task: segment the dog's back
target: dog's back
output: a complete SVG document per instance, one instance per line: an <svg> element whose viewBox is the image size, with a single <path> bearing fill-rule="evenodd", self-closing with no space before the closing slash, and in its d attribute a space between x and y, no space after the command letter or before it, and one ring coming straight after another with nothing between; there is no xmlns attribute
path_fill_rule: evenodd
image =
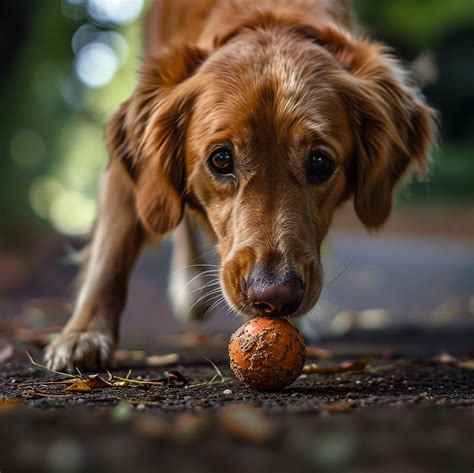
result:
<svg viewBox="0 0 474 473"><path fill-rule="evenodd" d="M348 0L206 0L155 0L148 13L144 32L145 50L151 52L161 47L180 41L199 44L206 46L215 37L216 31L227 29L234 22L247 13L258 8L284 12L288 11L305 16L319 17L321 20L328 19L350 29L352 24L352 11Z"/></svg>

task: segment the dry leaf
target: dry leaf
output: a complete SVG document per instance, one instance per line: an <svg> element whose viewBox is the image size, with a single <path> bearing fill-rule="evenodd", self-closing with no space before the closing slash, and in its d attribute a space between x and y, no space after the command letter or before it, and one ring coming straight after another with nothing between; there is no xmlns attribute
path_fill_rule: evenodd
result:
<svg viewBox="0 0 474 473"><path fill-rule="evenodd" d="M113 384L113 386L118 387L124 387L129 385L130 383L126 381L114 381Z"/></svg>
<svg viewBox="0 0 474 473"><path fill-rule="evenodd" d="M262 410L253 406L234 404L223 408L218 415L218 422L222 430L234 437L258 444L266 443L274 438L276 433L273 426L264 414Z"/></svg>
<svg viewBox="0 0 474 473"><path fill-rule="evenodd" d="M3 413L17 408L21 405L22 401L21 399L0 399L0 413Z"/></svg>
<svg viewBox="0 0 474 473"><path fill-rule="evenodd" d="M144 351L140 350L117 350L114 355L115 360L118 361L126 361L130 360L135 361L140 361L145 359L146 358L146 354Z"/></svg>
<svg viewBox="0 0 474 473"><path fill-rule="evenodd" d="M340 363L340 365L332 367L322 367L316 364L312 364L306 365L303 369L303 373L308 374L334 374L346 372L357 371L361 371L365 369L370 361L369 357L364 359L362 359L349 362L344 362Z"/></svg>
<svg viewBox="0 0 474 473"><path fill-rule="evenodd" d="M183 375L179 372L175 370L170 370L168 373L168 379L167 377L168 385L171 386L178 387L182 387L187 385L189 384L189 380Z"/></svg>
<svg viewBox="0 0 474 473"><path fill-rule="evenodd" d="M13 355L14 351L12 344L8 344L1 348L0 349L0 364L3 364L7 362Z"/></svg>
<svg viewBox="0 0 474 473"><path fill-rule="evenodd" d="M134 425L137 432L141 435L147 438L156 439L162 439L167 437L170 433L170 428L168 423L163 418L156 416L151 416L148 415L144 416L139 416L136 420Z"/></svg>
<svg viewBox="0 0 474 473"><path fill-rule="evenodd" d="M180 357L178 353L172 353L164 355L153 355L146 357L146 363L148 366L157 367L173 364L178 362Z"/></svg>
<svg viewBox="0 0 474 473"><path fill-rule="evenodd" d="M439 355L435 357L435 361L441 364L449 364L458 361L457 358L454 357L448 353L444 352Z"/></svg>
<svg viewBox="0 0 474 473"><path fill-rule="evenodd" d="M474 370L474 360L466 360L468 361L463 361L458 363L458 367L469 370Z"/></svg>
<svg viewBox="0 0 474 473"><path fill-rule="evenodd" d="M202 415L196 415L185 413L177 417L172 430L173 435L173 439L179 442L188 442L197 439L205 432L209 430L212 425L210 417Z"/></svg>
<svg viewBox="0 0 474 473"><path fill-rule="evenodd" d="M70 386L65 389L68 391L82 393L90 392L92 389L89 385L87 381L88 380L80 379L74 383Z"/></svg>
<svg viewBox="0 0 474 473"><path fill-rule="evenodd" d="M306 355L308 358L327 359L332 357L333 356L333 352L329 350L321 348L314 346L307 346L306 349Z"/></svg>
<svg viewBox="0 0 474 473"><path fill-rule="evenodd" d="M112 384L106 381L97 374L93 375L89 375L87 380L86 381L87 385L92 389L100 388L109 388L113 386Z"/></svg>
<svg viewBox="0 0 474 473"><path fill-rule="evenodd" d="M343 400L341 401L340 401L329 403L325 405L321 408L322 411L330 413L342 412L347 411L353 408L357 405L357 402L353 400Z"/></svg>

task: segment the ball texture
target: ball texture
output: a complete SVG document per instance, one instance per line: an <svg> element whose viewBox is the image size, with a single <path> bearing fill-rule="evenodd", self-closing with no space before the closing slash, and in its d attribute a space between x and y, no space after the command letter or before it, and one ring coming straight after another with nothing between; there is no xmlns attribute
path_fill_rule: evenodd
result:
<svg viewBox="0 0 474 473"><path fill-rule="evenodd" d="M230 366L236 377L248 386L259 391L271 391L280 389L294 382L303 370L306 356L306 350L303 338L298 330L290 323L286 319L258 317L248 321L243 325L232 335L229 345Z"/></svg>

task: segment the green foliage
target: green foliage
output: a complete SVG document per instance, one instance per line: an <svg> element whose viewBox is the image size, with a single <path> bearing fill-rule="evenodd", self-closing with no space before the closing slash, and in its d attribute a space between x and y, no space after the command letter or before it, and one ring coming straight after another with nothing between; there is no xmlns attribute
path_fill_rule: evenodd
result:
<svg viewBox="0 0 474 473"><path fill-rule="evenodd" d="M418 49L434 46L443 36L456 29L468 29L474 27L474 2L470 0L386 0L382 1L366 0L353 0L354 4L361 22L369 24L376 32L394 39L408 47Z"/></svg>
<svg viewBox="0 0 474 473"><path fill-rule="evenodd" d="M13 59L1 72L0 102L2 106L0 133L0 212L2 220L1 233L14 233L27 227L39 217L66 233L84 232L94 219L97 182L107 159L103 139L103 126L107 117L131 92L135 84L141 40L141 22L137 21L120 29L128 44L128 59L110 83L98 89L88 89L80 84L73 70L74 54L71 47L72 34L88 19L72 20L63 16L60 1L33 1L25 3L14 0L4 0L0 7L7 13L0 16L4 26L24 15L26 29L18 32L15 26L1 28L2 45ZM467 32L466 45L474 38L474 0L389 0L376 2L372 0L354 0L360 22L379 39L400 48L413 57L426 48L436 49L450 35ZM428 183L411 183L399 198L403 206L412 201L440 205L474 200L473 178L474 174L474 143L450 144L448 135L440 150L436 154ZM467 58L472 54L472 49L459 47L459 43L444 44L439 60L442 67L438 82L429 89L431 102L442 104L441 117L452 126L444 128L453 136L456 130L470 130L474 119L470 113L473 97ZM465 131L456 136L458 140L469 134Z"/></svg>
<svg viewBox="0 0 474 473"><path fill-rule="evenodd" d="M423 181L412 181L402 190L399 196L399 203L403 206L411 205L422 206L443 206L470 202L474 202L474 146L467 144L445 143L434 153L432 159L427 179Z"/></svg>

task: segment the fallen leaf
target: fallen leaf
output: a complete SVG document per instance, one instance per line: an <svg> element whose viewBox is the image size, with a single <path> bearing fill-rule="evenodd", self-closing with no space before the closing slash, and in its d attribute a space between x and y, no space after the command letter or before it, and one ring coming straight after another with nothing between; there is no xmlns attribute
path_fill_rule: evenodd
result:
<svg viewBox="0 0 474 473"><path fill-rule="evenodd" d="M466 360L468 361L463 361L458 363L458 367L468 370L474 370L474 360Z"/></svg>
<svg viewBox="0 0 474 473"><path fill-rule="evenodd" d="M303 369L303 373L308 374L334 374L346 372L359 371L365 370L365 369L370 361L369 357L368 358L362 359L349 362L341 362L338 366L328 367L322 367L317 364L312 364L306 365Z"/></svg>
<svg viewBox="0 0 474 473"><path fill-rule="evenodd" d="M342 412L347 411L353 408L357 405L357 402L353 400L341 400L343 401L338 401L329 403L322 406L321 410L325 412L331 413Z"/></svg>
<svg viewBox="0 0 474 473"><path fill-rule="evenodd" d="M66 388L67 391L74 392L83 393L90 392L92 389L89 385L87 381L88 380L80 379L74 383L70 386Z"/></svg>
<svg viewBox="0 0 474 473"><path fill-rule="evenodd" d="M225 407L218 413L218 424L223 431L234 437L254 443L259 444L265 443L273 439L276 434L273 424L270 422L261 409L247 405L234 404Z"/></svg>
<svg viewBox="0 0 474 473"><path fill-rule="evenodd" d="M369 363L370 362L370 358L366 358L358 360L341 362L340 366L341 371L357 371L364 370Z"/></svg>
<svg viewBox="0 0 474 473"><path fill-rule="evenodd" d="M113 386L114 385L106 381L97 374L94 375L89 375L86 381L87 385L92 389L100 388L99 389L105 388L109 388Z"/></svg>
<svg viewBox="0 0 474 473"><path fill-rule="evenodd" d="M379 373L381 373L394 370L398 365L399 367L401 363L393 363L389 364L384 364L372 366L370 367L369 371L374 374Z"/></svg>
<svg viewBox="0 0 474 473"><path fill-rule="evenodd" d="M138 361L144 360L146 358L146 354L144 351L140 350L117 350L114 355L115 360L118 361L123 361L127 360Z"/></svg>
<svg viewBox="0 0 474 473"><path fill-rule="evenodd" d="M13 355L14 351L12 344L8 344L1 348L0 349L0 364L3 364L7 362Z"/></svg>
<svg viewBox="0 0 474 473"><path fill-rule="evenodd" d="M321 348L314 346L307 346L306 349L306 355L308 358L327 359L332 357L333 356L333 352L329 350Z"/></svg>
<svg viewBox="0 0 474 473"><path fill-rule="evenodd" d="M157 416L141 415L135 420L134 426L137 432L144 437L154 439L161 439L165 438L169 435L170 431L170 427L167 421L162 418Z"/></svg>
<svg viewBox="0 0 474 473"><path fill-rule="evenodd" d="M444 352L434 358L436 362L437 362L441 364L449 364L458 361L457 358L454 357L448 353Z"/></svg>
<svg viewBox="0 0 474 473"><path fill-rule="evenodd" d="M21 405L22 401L21 399L0 399L0 413L3 413L17 408Z"/></svg>
<svg viewBox="0 0 474 473"><path fill-rule="evenodd" d="M181 387L185 386L189 384L189 380L183 375L178 371L174 370L170 370L168 373L168 385L171 386L177 387Z"/></svg>
<svg viewBox="0 0 474 473"><path fill-rule="evenodd" d="M118 387L124 387L129 385L130 383L126 381L114 381L113 384L113 386Z"/></svg>
<svg viewBox="0 0 474 473"><path fill-rule="evenodd" d="M185 413L177 417L172 429L173 439L179 442L188 442L197 439L205 432L209 430L212 425L210 417L203 415L196 415Z"/></svg>
<svg viewBox="0 0 474 473"><path fill-rule="evenodd" d="M157 367L173 364L178 362L180 357L178 353L172 353L164 355L153 355L146 357L145 361L148 366Z"/></svg>

